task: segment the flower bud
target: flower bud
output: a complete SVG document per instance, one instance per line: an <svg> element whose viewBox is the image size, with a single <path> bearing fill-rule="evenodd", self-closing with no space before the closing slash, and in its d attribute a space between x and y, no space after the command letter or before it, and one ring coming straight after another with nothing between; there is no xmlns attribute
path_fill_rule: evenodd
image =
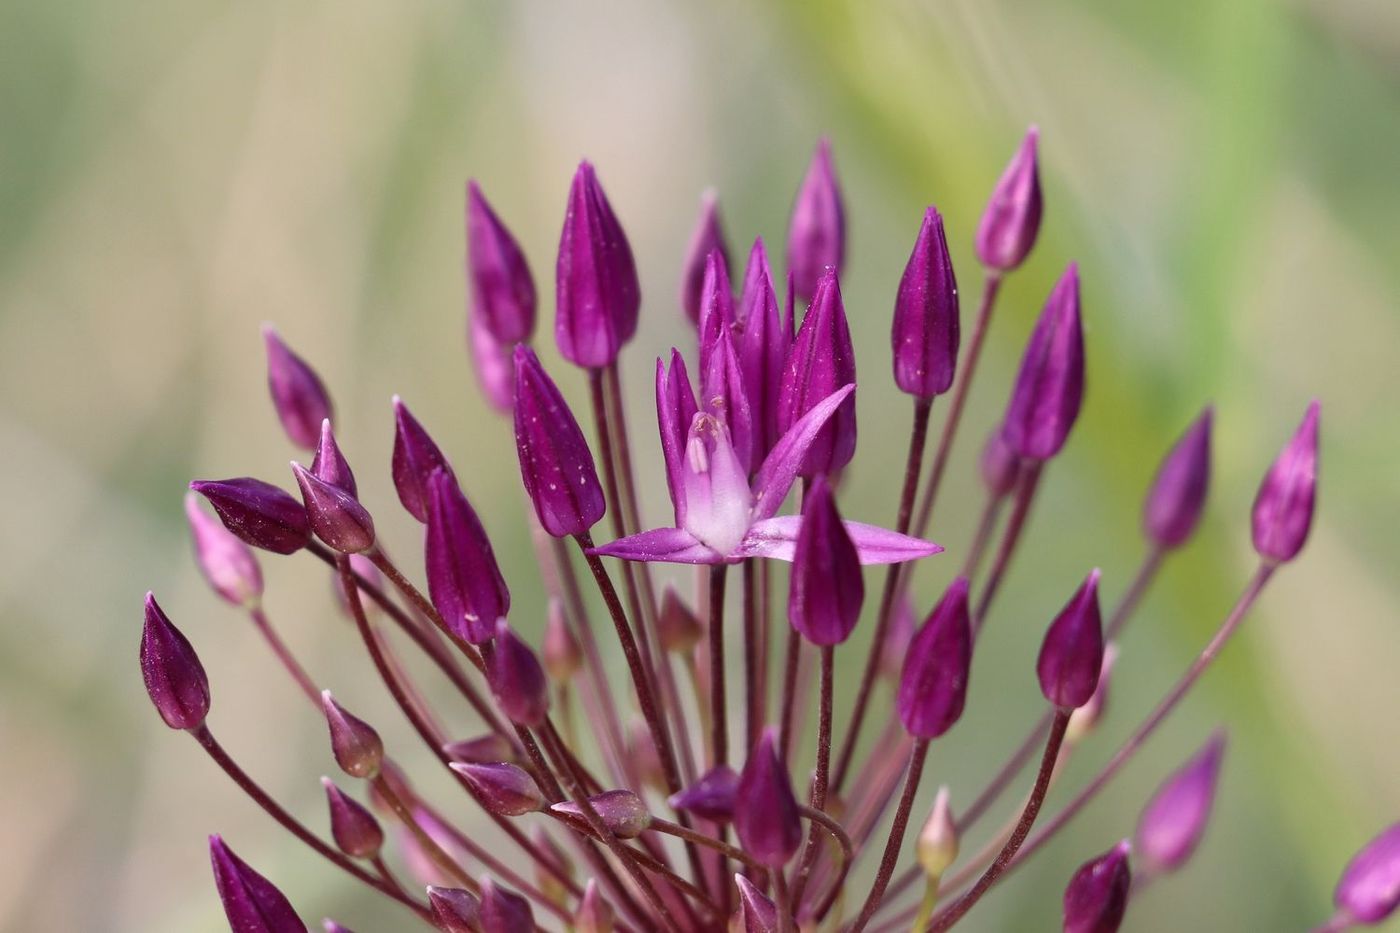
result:
<svg viewBox="0 0 1400 933"><path fill-rule="evenodd" d="M218 893L231 930L247 933L306 933L306 928L284 894L266 878L254 870L227 847L220 836L213 835L209 837L211 863Z"/></svg>
<svg viewBox="0 0 1400 933"><path fill-rule="evenodd" d="M743 375L730 331L726 328L717 340L709 358L702 383L701 408L723 421L728 429L739 461L749 473L756 473L762 463L755 457L754 430L754 413L748 399Z"/></svg>
<svg viewBox="0 0 1400 933"><path fill-rule="evenodd" d="M678 811L691 813L698 817L715 822L728 822L733 819L739 778L737 773L727 765L719 765L700 775L695 782L679 791L668 799L669 806Z"/></svg>
<svg viewBox="0 0 1400 933"><path fill-rule="evenodd" d="M935 884L945 871L956 859L959 852L959 835L949 805L949 790L945 785L938 790L932 810L916 841L916 852L918 861L930 883Z"/></svg>
<svg viewBox="0 0 1400 933"><path fill-rule="evenodd" d="M735 873L734 878L739 891L739 912L741 933L778 933L780 926L777 906L744 875Z"/></svg>
<svg viewBox="0 0 1400 933"><path fill-rule="evenodd" d="M1073 709L1087 704L1095 693L1102 667L1104 648L1098 593L1099 569L1094 569L1052 623L1044 637L1037 664L1037 671L1043 695L1053 704L1062 709Z"/></svg>
<svg viewBox="0 0 1400 933"><path fill-rule="evenodd" d="M544 671L534 653L510 628L504 618L496 620L496 634L492 650L486 654L486 674L489 686L501 709L512 722L531 727L541 725L546 717L549 705L548 686Z"/></svg>
<svg viewBox="0 0 1400 933"><path fill-rule="evenodd" d="M344 554L359 553L371 549L375 542L374 524L368 512L349 491L324 481L294 461L291 466L301 492L310 526L317 536L332 549Z"/></svg>
<svg viewBox="0 0 1400 933"><path fill-rule="evenodd" d="M842 196L835 172L830 141L824 138L819 141L794 202L788 231L787 250L788 266L793 275L798 295L807 299L815 294L820 278L828 268L840 271L843 265L845 246L845 223Z"/></svg>
<svg viewBox="0 0 1400 933"><path fill-rule="evenodd" d="M384 834L376 819L368 809L347 795L328 778L323 776L321 780L327 796L332 836L338 848L346 855L356 858L371 858L379 852L384 840Z"/></svg>
<svg viewBox="0 0 1400 933"><path fill-rule="evenodd" d="M1196 419L1174 446L1160 466L1145 502L1143 516L1144 530L1150 541L1163 548L1178 548L1190 538L1201 517L1209 485L1211 449L1212 408L1207 407Z"/></svg>
<svg viewBox="0 0 1400 933"><path fill-rule="evenodd" d="M518 243L487 202L475 180L468 182L466 214L467 256L467 273L476 316L498 342L509 344L528 339L534 327L536 304L536 294L530 270Z"/></svg>
<svg viewBox="0 0 1400 933"><path fill-rule="evenodd" d="M474 764L485 764L499 762L507 762L518 763L516 750L512 743L499 733L491 732L477 737L451 742L443 746L443 752L455 761Z"/></svg>
<svg viewBox="0 0 1400 933"><path fill-rule="evenodd" d="M546 625L542 646L543 664L551 680L562 686L568 683L582 666L582 650L569 625L562 605L558 599L550 598Z"/></svg>
<svg viewBox="0 0 1400 933"><path fill-rule="evenodd" d="M1131 889L1131 876L1128 860L1130 845L1126 839L1108 852L1082 865L1071 878L1064 895L1064 933L1116 933L1122 921Z"/></svg>
<svg viewBox="0 0 1400 933"><path fill-rule="evenodd" d="M718 252L727 266L729 254L721 225L716 192L712 188L701 195L701 210L686 252L680 289L680 304L692 324L699 326L703 282L708 258L711 252Z"/></svg>
<svg viewBox="0 0 1400 933"><path fill-rule="evenodd" d="M1351 918L1361 923L1379 924L1395 913L1400 903L1400 823L1395 823L1366 845L1349 863L1343 873L1334 892L1334 904Z"/></svg>
<svg viewBox="0 0 1400 933"><path fill-rule="evenodd" d="M1004 420L1003 434L1008 445L1019 457L1043 461L1052 458L1062 447L1079 414L1084 392L1084 353L1081 320L1078 267L1072 263L1054 287L1027 344Z"/></svg>
<svg viewBox="0 0 1400 933"><path fill-rule="evenodd" d="M490 542L478 517L451 474L440 468L428 479L429 506L425 545L425 567L430 599L449 629L472 644L483 644L493 637L496 620L506 615L510 607L510 594L496 561Z"/></svg>
<svg viewBox="0 0 1400 933"><path fill-rule="evenodd" d="M966 578L960 577L954 580L913 639L902 670L896 703L901 722L911 735L925 739L937 738L947 732L959 719L964 708L972 651L972 636L968 600L969 585Z"/></svg>
<svg viewBox="0 0 1400 933"><path fill-rule="evenodd" d="M254 547L282 554L292 554L310 542L311 530L306 510L302 504L277 486L253 478L241 477L219 481L191 481L189 488L207 499L226 528L237 537Z"/></svg>
<svg viewBox="0 0 1400 933"><path fill-rule="evenodd" d="M757 861L770 868L780 868L797 852L802 836L798 809L787 770L778 760L775 748L775 730L767 727L747 759L740 777L736 795L734 824L741 846Z"/></svg>
<svg viewBox="0 0 1400 933"><path fill-rule="evenodd" d="M615 914L612 908L603 897L595 880L590 878L587 883L578 909L575 915L573 924L575 933L612 933L615 926Z"/></svg>
<svg viewBox="0 0 1400 933"><path fill-rule="evenodd" d="M640 287L631 248L590 163L581 162L573 181L561 236L556 269L556 340L562 357L583 368L601 368L615 361L621 346L635 335L640 307Z"/></svg>
<svg viewBox="0 0 1400 933"><path fill-rule="evenodd" d="M435 924L446 933L481 933L480 904L476 897L462 889L428 885L427 890L428 902Z"/></svg>
<svg viewBox="0 0 1400 933"><path fill-rule="evenodd" d="M304 360L289 349L271 325L265 324L262 330L267 354L268 384L275 409L286 433L294 445L309 451L315 448L319 440L322 421L332 418L332 404L323 383L311 367Z"/></svg>
<svg viewBox="0 0 1400 933"><path fill-rule="evenodd" d="M463 776L478 798L485 809L498 815L511 817L542 810L544 806L544 798L534 778L518 766L505 762L486 763L478 764L458 761L451 764L452 770Z"/></svg>
<svg viewBox="0 0 1400 933"><path fill-rule="evenodd" d="M794 628L815 645L830 646L844 642L850 635L859 619L864 597L864 586L859 555L843 523L830 488L824 477L818 476L804 497L801 523L796 541L790 579L789 619Z"/></svg>
<svg viewBox="0 0 1400 933"><path fill-rule="evenodd" d="M1195 851L1205 833L1216 792L1225 743L1224 733L1217 731L1202 749L1160 786L1140 816L1135 837L1136 847L1141 857L1154 873L1174 871L1182 867Z"/></svg>
<svg viewBox="0 0 1400 933"><path fill-rule="evenodd" d="M657 640L664 651L683 653L689 650L699 643L704 634L703 626L692 610L687 606L671 584L667 584L663 594L662 601L657 623Z"/></svg>
<svg viewBox="0 0 1400 933"><path fill-rule="evenodd" d="M152 593L148 592L145 598L145 617L140 649L140 662L146 690L161 717L170 728L180 730L196 729L203 724L210 708L210 694L207 676L191 644L171 622L157 603Z"/></svg>
<svg viewBox="0 0 1400 933"><path fill-rule="evenodd" d="M467 343L477 381L486 402L496 411L502 414L512 413L514 400L514 374L513 345L499 343L479 319L474 316L468 320Z"/></svg>
<svg viewBox="0 0 1400 933"><path fill-rule="evenodd" d="M1107 643L1104 648L1103 658L1098 681L1093 695L1087 703L1075 709L1071 715L1066 732L1065 741L1071 744L1078 743L1094 731L1102 717L1107 703L1112 671L1118 654L1116 643Z"/></svg>
<svg viewBox="0 0 1400 933"><path fill-rule="evenodd" d="M329 690L322 690L322 708L327 720L333 755L341 769L353 777L371 779L378 775L383 758L383 745L378 733L368 724L349 713L336 702Z"/></svg>
<svg viewBox="0 0 1400 933"><path fill-rule="evenodd" d="M786 360L792 340L781 320L775 289L763 241L758 237L752 248L737 311L739 333L737 339L737 348L751 413L754 436L752 456L760 463L780 437L778 403Z"/></svg>
<svg viewBox="0 0 1400 933"><path fill-rule="evenodd" d="M995 187L980 222L975 243L977 255L982 263L990 269L1003 272L1012 270L1022 263L1033 247L1040 227L1043 205L1038 172L1038 128L1032 126Z"/></svg>
<svg viewBox="0 0 1400 933"><path fill-rule="evenodd" d="M834 270L826 270L816 288L816 292L787 358L779 398L779 428L785 432L813 407L839 389L855 381L855 358L838 280ZM805 477L835 473L851 461L855 450L857 430L855 400L853 396L847 398L821 430L804 457L799 473Z"/></svg>
<svg viewBox="0 0 1400 933"><path fill-rule="evenodd" d="M944 233L942 217L934 207L929 207L901 280L896 300L892 332L893 364L895 383L902 391L921 399L930 399L949 390L954 378L960 339L958 289Z"/></svg>
<svg viewBox="0 0 1400 933"><path fill-rule="evenodd" d="M428 480L439 467L451 474L450 465L433 439L396 395L393 399L395 422L395 435L392 457L392 477L400 501L406 510L420 522L426 524L428 520Z"/></svg>
<svg viewBox="0 0 1400 933"><path fill-rule="evenodd" d="M728 333L735 324L736 314L732 288L725 257L717 250L713 250L706 258L699 311L698 358L700 371L704 373L708 368L715 346L721 335Z"/></svg>
<svg viewBox="0 0 1400 933"><path fill-rule="evenodd" d="M196 561L209 586L222 598L234 606L246 606L256 604L263 593L263 578L255 556L244 542L202 511L194 493L187 493L185 499L185 511L192 536Z"/></svg>
<svg viewBox="0 0 1400 933"><path fill-rule="evenodd" d="M631 791L619 789L608 791L588 797L588 802L606 829L619 839L633 839L650 827L653 817L640 797ZM552 805L551 810L583 826L587 825L581 808L575 801L565 801Z"/></svg>
<svg viewBox="0 0 1400 933"><path fill-rule="evenodd" d="M326 418L321 425L321 429L310 472L319 479L328 484L342 489L352 497L356 497L358 493L356 481L349 464L335 440L330 421Z"/></svg>
<svg viewBox="0 0 1400 933"><path fill-rule="evenodd" d="M998 425L990 434L983 448L979 463L979 471L984 484L992 495L1002 497L1008 495L1015 487L1020 475L1020 459L1006 442L1002 428Z"/></svg>
<svg viewBox="0 0 1400 933"><path fill-rule="evenodd" d="M1311 527L1315 503L1320 407L1315 400L1309 406L1300 426L1274 462L1259 489L1253 507L1252 523L1254 547L1261 557L1271 562L1285 562L1294 558L1305 544Z"/></svg>
<svg viewBox="0 0 1400 933"><path fill-rule="evenodd" d="M488 875L481 878L480 923L482 933L518 933L536 930L531 906L525 898L496 884Z"/></svg>
<svg viewBox="0 0 1400 933"><path fill-rule="evenodd" d="M545 372L533 351L522 344L515 349L516 381L514 420L516 444L523 483L543 528L554 537L579 535L586 532L604 516L606 505L591 451L578 424L558 388Z"/></svg>

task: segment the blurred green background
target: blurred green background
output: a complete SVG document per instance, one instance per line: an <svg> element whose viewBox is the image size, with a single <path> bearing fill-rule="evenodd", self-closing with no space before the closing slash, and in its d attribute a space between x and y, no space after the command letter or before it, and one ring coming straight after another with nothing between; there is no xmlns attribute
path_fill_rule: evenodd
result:
<svg viewBox="0 0 1400 933"><path fill-rule="evenodd" d="M463 347L462 192L475 176L528 249L550 319L552 257L569 176L579 156L593 158L636 247L646 297L643 329L625 360L650 515L664 516L648 384L652 356L687 338L673 297L700 190L716 185L736 254L758 233L780 246L790 199L817 136L830 134L847 197L851 248L843 289L858 344L862 443L845 497L847 514L889 523L909 408L887 377L890 302L925 203L944 210L965 295L981 287L969 243L983 200L1027 123L1040 124L1048 219L1039 247L1007 288L952 479L933 537L959 550L979 505L970 459L994 416L1040 299L1068 259L1083 263L1091 392L979 652L967 718L933 753L925 797L943 779L963 804L1040 703L1031 667L1042 628L1090 565L1104 567L1106 598L1115 598L1139 559L1138 502L1158 457L1206 400L1218 405L1213 507L1198 539L1168 569L1126 638L1110 717L1052 801L1101 760L1188 662L1249 572L1247 510L1260 475L1312 396L1324 400L1324 490L1311 546L1270 590L1240 640L1133 766L1059 841L977 910L969 929L1042 930L1057 926L1060 892L1073 867L1129 831L1144 796L1219 723L1232 734L1215 824L1192 865L1133 904L1125 930L1287 930L1321 921L1343 860L1400 812L1400 638L1397 634L1400 280L1400 7L1388 0L1241 0L1124 5L1110 0L740 3L198 2L19 2L0 5L0 574L1 927L10 930L190 931L221 928L202 835L215 831L282 886L309 921L328 914L359 930L391 930L401 920L284 837L150 710L136 669L140 595L151 587L201 651L214 685L213 726L245 765L317 828L324 825L318 775L333 768L322 731L240 615L208 594L191 566L180 498L190 477L250 474L286 482L289 450L267 402L258 323L268 319L323 372L338 401L340 435L394 552L412 557L419 545L389 486L390 393L401 393L453 456L516 588L516 624L534 636L541 610L507 428L478 399ZM402 757L422 761L329 599L320 565L297 558L266 561L269 611L321 681L377 722ZM920 573L920 603L928 604L955 566L956 554ZM582 380L559 364L544 328L546 359L576 399Z"/></svg>

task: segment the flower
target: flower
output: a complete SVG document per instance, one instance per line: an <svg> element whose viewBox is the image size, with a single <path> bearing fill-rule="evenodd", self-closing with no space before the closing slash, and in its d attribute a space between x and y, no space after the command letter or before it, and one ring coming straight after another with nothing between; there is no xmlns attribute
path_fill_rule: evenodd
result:
<svg viewBox="0 0 1400 933"><path fill-rule="evenodd" d="M1125 913L1131 886L1131 877L1128 860L1131 845L1125 840L1106 853L1082 865L1071 878L1064 895L1064 933L1116 933Z"/></svg>

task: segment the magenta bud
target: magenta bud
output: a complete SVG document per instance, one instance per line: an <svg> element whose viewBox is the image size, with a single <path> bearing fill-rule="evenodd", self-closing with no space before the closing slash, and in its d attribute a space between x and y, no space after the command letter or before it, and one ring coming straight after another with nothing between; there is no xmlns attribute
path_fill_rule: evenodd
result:
<svg viewBox="0 0 1400 933"><path fill-rule="evenodd" d="M1081 321L1078 267L1072 263L1054 287L1027 344L1004 421L1003 434L1008 445L1019 457L1043 461L1052 458L1062 447L1079 414L1084 393L1084 352Z"/></svg>
<svg viewBox="0 0 1400 933"><path fill-rule="evenodd" d="M809 298L815 295L820 279L827 269L842 270L845 248L845 225L843 201L835 171L830 141L824 138L819 141L796 196L788 229L787 257L799 297Z"/></svg>
<svg viewBox="0 0 1400 933"><path fill-rule="evenodd" d="M704 275L702 281L698 326L699 334L698 359L702 373L707 370L714 345L722 334L729 332L735 322L736 313L732 289L725 256L717 250L713 250L706 258Z"/></svg>
<svg viewBox="0 0 1400 933"><path fill-rule="evenodd" d="M943 220L936 208L929 206L901 280L896 300L892 330L893 368L896 385L903 391L918 398L930 399L949 390L954 378L960 339L958 289L943 227Z"/></svg>
<svg viewBox="0 0 1400 933"><path fill-rule="evenodd" d="M332 417L332 404L323 383L311 367L299 356L289 349L271 325L265 324L262 329L267 354L268 384L275 409L286 433L294 445L309 451L315 449L319 440L322 422Z"/></svg>
<svg viewBox="0 0 1400 933"><path fill-rule="evenodd" d="M1294 558L1305 544L1311 527L1315 504L1320 406L1313 400L1294 435L1280 453L1261 484L1253 506L1252 523L1254 547L1261 557L1272 562L1285 562Z"/></svg>
<svg viewBox="0 0 1400 933"><path fill-rule="evenodd" d="M896 703L901 722L911 735L925 739L937 738L947 732L959 719L964 707L971 660L972 635L968 601L969 582L960 576L952 582L911 642L901 675Z"/></svg>
<svg viewBox="0 0 1400 933"><path fill-rule="evenodd" d="M691 813L701 818L715 822L728 822L733 819L739 778L737 773L727 765L719 765L700 775L695 782L667 798L669 805L678 811Z"/></svg>
<svg viewBox="0 0 1400 933"><path fill-rule="evenodd" d="M773 281L763 241L759 238L755 240L750 256L737 313L739 330L737 347L752 416L753 455L760 463L780 437L778 402L787 355L792 341L782 322Z"/></svg>
<svg viewBox="0 0 1400 933"><path fill-rule="evenodd" d="M1072 877L1066 889L1063 900L1064 918L1063 933L1115 933L1119 928L1126 910L1131 888L1131 876L1128 860L1131 846L1126 839L1111 850L1081 866Z"/></svg>
<svg viewBox="0 0 1400 933"><path fill-rule="evenodd" d="M451 472L450 465L433 439L396 394L393 399L395 422L395 434L391 466L393 481L400 501L406 510L420 522L426 524L428 520L428 497L427 484L434 471L441 469Z"/></svg>
<svg viewBox="0 0 1400 933"><path fill-rule="evenodd" d="M458 761L451 764L451 769L463 776L478 798L485 809L498 815L511 817L542 810L544 805L544 798L534 778L518 766L506 762L482 763L478 764Z"/></svg>
<svg viewBox="0 0 1400 933"><path fill-rule="evenodd" d="M191 730L202 726L210 708L210 694L207 675L191 644L171 622L157 603L152 593L148 592L145 597L144 622L140 650L140 662L146 690L161 717L169 727L179 730Z"/></svg>
<svg viewBox="0 0 1400 933"><path fill-rule="evenodd" d="M349 713L336 702L329 690L323 690L321 695L323 712L327 720L333 755L340 768L353 777L371 779L378 775L384 755L382 741L373 727Z"/></svg>
<svg viewBox="0 0 1400 933"><path fill-rule="evenodd" d="M603 897L595 880L590 878L587 883L578 909L575 915L573 924L575 933L612 933L615 927L615 912Z"/></svg>
<svg viewBox="0 0 1400 933"><path fill-rule="evenodd" d="M496 884L488 875L481 878L480 922L482 933L519 933L536 930L531 906L525 898Z"/></svg>
<svg viewBox="0 0 1400 933"><path fill-rule="evenodd" d="M749 403L743 373L730 331L726 327L712 349L703 376L700 403L703 409L723 422L729 430L736 456L749 473L756 473L761 465L761 459L756 456L754 423L755 415Z"/></svg>
<svg viewBox="0 0 1400 933"><path fill-rule="evenodd" d="M502 735L492 732L477 737L451 742L443 746L444 753L457 762L476 764L484 764L500 762L517 762L516 748Z"/></svg>
<svg viewBox="0 0 1400 933"><path fill-rule="evenodd" d="M1052 623L1046 633L1038 658L1037 671L1042 691L1047 700L1061 709L1073 709L1084 705L1092 699L1098 684L1103 662L1104 645L1098 597L1099 569L1094 569Z"/></svg>
<svg viewBox="0 0 1400 933"><path fill-rule="evenodd" d="M802 519L795 546L790 582L788 613L792 626L814 645L829 646L843 642L850 636L859 618L864 598L864 586L859 555L843 523L830 488L824 477L818 475L803 498Z"/></svg>
<svg viewBox="0 0 1400 933"><path fill-rule="evenodd" d="M220 523L203 512L194 493L188 493L185 498L185 510L193 541L196 561L207 583L222 598L234 606L245 606L257 603L263 592L263 580L258 562L249 547Z"/></svg>
<svg viewBox="0 0 1400 933"><path fill-rule="evenodd" d="M1118 654L1116 645L1110 642L1105 645L1099 678L1093 695L1087 703L1073 711L1068 724L1065 740L1068 744L1081 741L1094 731L1104 714L1108 699L1109 690L1112 680L1111 676Z"/></svg>
<svg viewBox="0 0 1400 933"><path fill-rule="evenodd" d="M704 634L704 629L696 615L684 602L672 585L666 584L657 623L657 633L658 641L663 650L680 653L690 650L700 641Z"/></svg>
<svg viewBox="0 0 1400 933"><path fill-rule="evenodd" d="M430 909L435 923L445 933L481 933L480 903L475 896L463 889L429 885L426 890Z"/></svg>
<svg viewBox="0 0 1400 933"><path fill-rule="evenodd" d="M531 648L511 630L504 618L499 618L496 622L493 650L486 654L486 672L488 683L501 709L513 722L527 726L540 726L544 721L549 707L548 684L544 671Z"/></svg>
<svg viewBox="0 0 1400 933"><path fill-rule="evenodd" d="M536 294L530 270L518 243L487 202L475 180L468 182L466 213L467 257L467 273L476 314L497 341L508 344L528 339L534 327L536 304Z"/></svg>
<svg viewBox="0 0 1400 933"><path fill-rule="evenodd" d="M319 437L310 471L315 476L330 485L341 488L354 498L358 493L356 481L349 464L335 440L330 421L326 419L322 423Z"/></svg>
<svg viewBox="0 0 1400 933"><path fill-rule="evenodd" d="M729 253L721 225L716 192L711 189L702 193L700 213L688 246L682 272L680 291L681 306L692 324L699 325L701 317L702 292L708 258L712 252L718 252L724 262L728 265Z"/></svg>
<svg viewBox="0 0 1400 933"><path fill-rule="evenodd" d="M1010 271L1021 264L1034 246L1041 222L1043 204L1038 172L1038 128L1032 126L995 187L979 224L975 244L979 260L990 269L1001 272Z"/></svg>
<svg viewBox="0 0 1400 933"><path fill-rule="evenodd" d="M1225 744L1225 735L1218 730L1195 755L1161 785L1143 811L1138 823L1134 841L1139 854L1154 873L1175 871L1185 864L1200 843L1206 829L1216 792Z"/></svg>
<svg viewBox="0 0 1400 933"><path fill-rule="evenodd" d="M745 764L737 787L734 821L737 834L744 849L760 863L771 868L780 868L794 855L801 842L801 828L798 809L787 770L778 760L775 748L775 730L769 726L763 732Z"/></svg>
<svg viewBox="0 0 1400 933"><path fill-rule="evenodd" d="M346 855L357 858L370 858L377 854L383 845L384 835L379 823L368 809L347 795L329 778L323 776L321 780L327 796L332 836L338 848Z"/></svg>
<svg viewBox="0 0 1400 933"><path fill-rule="evenodd" d="M816 292L787 358L779 398L779 426L784 432L820 402L842 387L855 382L855 359L837 275L830 268L821 277ZM822 473L830 475L848 464L854 455L857 434L855 400L853 395L846 398L812 443L803 459L799 474L807 478Z"/></svg>
<svg viewBox="0 0 1400 933"><path fill-rule="evenodd" d="M487 403L500 414L508 414L513 410L514 396L514 374L513 345L500 343L474 315L468 322L467 341L476 378Z"/></svg>
<svg viewBox="0 0 1400 933"><path fill-rule="evenodd" d="M734 879L739 891L739 916L742 933L777 933L780 929L778 910L773 901L769 898L745 876L735 873Z"/></svg>
<svg viewBox="0 0 1400 933"><path fill-rule="evenodd" d="M583 662L582 650L570 627L561 602L557 599L550 598L547 619L542 646L543 665L551 680L560 685L568 683L581 667Z"/></svg>
<svg viewBox="0 0 1400 933"><path fill-rule="evenodd" d="M1003 430L999 425L989 436L983 448L979 462L979 471L984 484L990 493L999 497L1008 495L1015 487L1020 475L1020 459L1006 442Z"/></svg>
<svg viewBox="0 0 1400 933"><path fill-rule="evenodd" d="M254 870L231 850L217 834L209 837L210 857L217 889L230 928L237 933L306 933L306 928L284 894L266 878Z"/></svg>
<svg viewBox="0 0 1400 933"><path fill-rule="evenodd" d="M545 372L533 351L522 344L515 349L516 389L514 421L517 450L523 483L543 528L554 537L579 535L586 532L604 516L606 505L591 451L578 424L558 388Z"/></svg>
<svg viewBox="0 0 1400 933"><path fill-rule="evenodd" d="M1400 822L1393 824L1370 842L1353 858L1344 871L1334 892L1334 903L1352 919L1365 924L1379 924L1395 913L1400 904Z"/></svg>
<svg viewBox="0 0 1400 933"><path fill-rule="evenodd" d="M311 530L306 510L302 504L277 486L253 478L241 477L217 481L192 481L188 487L207 499L226 528L237 537L254 547L282 554L292 554L310 542Z"/></svg>
<svg viewBox="0 0 1400 933"><path fill-rule="evenodd" d="M346 554L366 552L375 545L375 533L373 521L369 513L348 490L324 481L294 461L291 466L301 492L310 526L318 538L334 550Z"/></svg>
<svg viewBox="0 0 1400 933"><path fill-rule="evenodd" d="M698 410L698 405L683 357L673 347L669 367L659 358L656 363L655 392L658 424L669 493L673 503L676 527L684 527L686 512L683 488L684 466L689 429Z"/></svg>
<svg viewBox="0 0 1400 933"><path fill-rule="evenodd" d="M1161 548L1175 548L1185 543L1195 530L1202 513L1209 486L1213 408L1207 407L1179 439L1160 466L1144 505L1143 520L1145 535Z"/></svg>
<svg viewBox="0 0 1400 933"><path fill-rule="evenodd" d="M650 827L653 817L640 797L631 791L618 789L608 791L588 797L589 803L606 829L619 839L633 839ZM575 801L563 801L552 806L551 810L583 825L587 825L581 808Z"/></svg>
<svg viewBox="0 0 1400 933"><path fill-rule="evenodd" d="M451 474L440 468L428 479L429 507L425 544L425 567L430 599L450 630L472 644L481 644L493 638L496 620L506 615L510 606L510 594L496 561L490 542L478 517Z"/></svg>
<svg viewBox="0 0 1400 933"><path fill-rule="evenodd" d="M640 306L640 287L631 248L590 163L583 161L574 176L561 237L556 268L557 303L556 320L556 340L562 357L583 368L601 368L615 361L620 348L636 333Z"/></svg>
<svg viewBox="0 0 1400 933"><path fill-rule="evenodd" d="M897 682L909 652L918 622L912 601L907 590L898 596L892 610L884 642L881 646L880 661L880 674Z"/></svg>

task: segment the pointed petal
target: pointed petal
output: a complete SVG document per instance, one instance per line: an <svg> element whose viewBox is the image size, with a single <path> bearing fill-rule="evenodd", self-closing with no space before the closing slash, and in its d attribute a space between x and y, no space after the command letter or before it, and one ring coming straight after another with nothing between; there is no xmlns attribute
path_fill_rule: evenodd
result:
<svg viewBox="0 0 1400 933"><path fill-rule="evenodd" d="M760 520L772 517L781 505L792 485L808 450L824 425L834 414L845 399L855 391L855 383L850 383L837 390L814 406L791 426L778 441L758 472L755 484L754 518Z"/></svg>
<svg viewBox="0 0 1400 933"><path fill-rule="evenodd" d="M697 564L713 564L726 562L726 557L704 545L688 532L677 528L664 528L647 531L620 539L592 549L591 553L601 556L609 556L624 560Z"/></svg>
<svg viewBox="0 0 1400 933"><path fill-rule="evenodd" d="M857 549L862 565L901 563L940 553L944 550L940 545L876 526L854 521L844 521L844 527ZM740 557L765 557L789 562L793 560L795 544L801 524L801 516L777 516L754 522L735 556Z"/></svg>

